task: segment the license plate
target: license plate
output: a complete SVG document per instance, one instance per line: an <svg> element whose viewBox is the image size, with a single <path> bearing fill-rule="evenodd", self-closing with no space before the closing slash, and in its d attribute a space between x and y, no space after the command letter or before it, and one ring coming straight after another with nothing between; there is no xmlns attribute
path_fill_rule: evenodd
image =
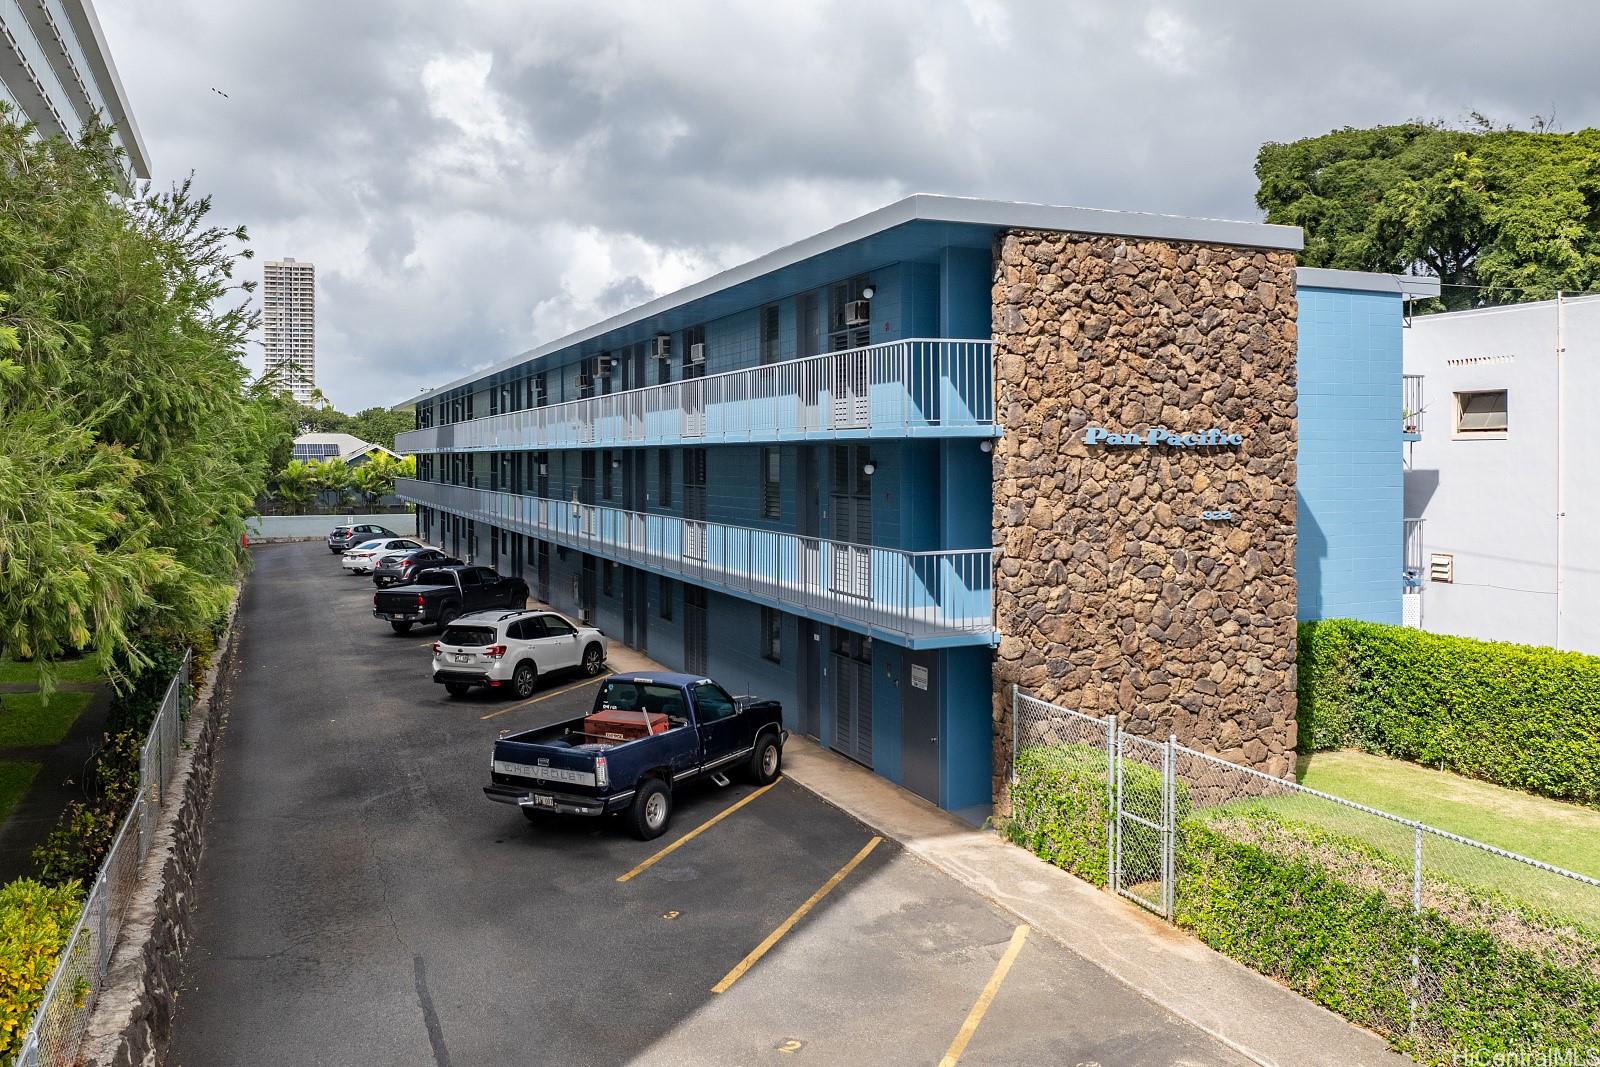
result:
<svg viewBox="0 0 1600 1067"><path fill-rule="evenodd" d="M453 656L456 663L467 663L471 661L471 656L467 654L457 654Z"/></svg>
<svg viewBox="0 0 1600 1067"><path fill-rule="evenodd" d="M551 808L555 808L555 801L553 797L534 794L532 798L534 805L540 807Z"/></svg>

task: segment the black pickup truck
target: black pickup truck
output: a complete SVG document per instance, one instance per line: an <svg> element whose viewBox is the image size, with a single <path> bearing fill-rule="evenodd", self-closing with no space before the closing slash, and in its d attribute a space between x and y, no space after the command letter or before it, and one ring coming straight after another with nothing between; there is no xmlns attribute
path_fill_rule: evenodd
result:
<svg viewBox="0 0 1600 1067"><path fill-rule="evenodd" d="M431 568L419 572L411 583L380 590L374 595L374 615L389 622L395 632L405 634L416 624L437 624L441 630L460 615L492 608L521 608L528 597L528 586L522 579L502 576L490 568L464 565Z"/></svg>
<svg viewBox="0 0 1600 1067"><path fill-rule="evenodd" d="M677 673L615 674L604 682L589 715L532 730L501 735L492 749L491 784L484 788L489 800L518 806L531 821L543 813L595 816L620 812L635 835L647 840L663 834L671 819L674 790L697 778L710 777L725 784L724 772L735 771L764 786L777 778L787 733L782 727L782 709L778 701L732 696L710 679Z"/></svg>

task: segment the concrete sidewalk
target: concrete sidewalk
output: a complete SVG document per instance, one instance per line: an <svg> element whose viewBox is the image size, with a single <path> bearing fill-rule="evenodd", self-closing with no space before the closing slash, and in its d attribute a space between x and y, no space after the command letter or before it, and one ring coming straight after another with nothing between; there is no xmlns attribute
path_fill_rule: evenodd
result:
<svg viewBox="0 0 1600 1067"><path fill-rule="evenodd" d="M1258 1063L1280 1067L1403 1065L1413 1061L1390 1051L1382 1039L1218 953L1137 906L1099 890L990 832L976 829L858 765L797 736L784 749L785 775L1032 926L1143 996Z"/></svg>

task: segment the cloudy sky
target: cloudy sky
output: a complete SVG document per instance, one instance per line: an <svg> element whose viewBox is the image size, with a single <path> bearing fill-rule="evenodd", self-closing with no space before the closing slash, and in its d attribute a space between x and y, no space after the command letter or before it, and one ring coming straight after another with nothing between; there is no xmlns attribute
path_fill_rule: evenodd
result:
<svg viewBox="0 0 1600 1067"><path fill-rule="evenodd" d="M1501 0L1181 3L1138 0L943 0L535 3L528 0L97 0L97 8L162 185L188 174L214 195L218 221L247 224L259 259L293 256L317 263L319 384L344 411L395 401L914 191L1254 219L1252 160L1259 143L1421 116L1460 120L1472 109L1521 126L1538 113L1569 130L1600 122L1600 88L1589 47L1600 38L1600 5L1583 0L1542 4L1540 17Z"/></svg>

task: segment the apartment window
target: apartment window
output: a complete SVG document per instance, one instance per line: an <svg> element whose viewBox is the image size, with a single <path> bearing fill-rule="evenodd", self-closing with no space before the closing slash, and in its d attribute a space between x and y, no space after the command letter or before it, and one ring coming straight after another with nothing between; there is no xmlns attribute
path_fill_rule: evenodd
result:
<svg viewBox="0 0 1600 1067"><path fill-rule="evenodd" d="M763 658L775 663L781 662L781 613L774 609L763 607L761 611L760 642L761 641L760 653Z"/></svg>
<svg viewBox="0 0 1600 1067"><path fill-rule="evenodd" d="M659 576L658 597L658 610L661 620L669 621L673 620L674 590L674 581L666 576Z"/></svg>
<svg viewBox="0 0 1600 1067"><path fill-rule="evenodd" d="M539 373L533 377L534 406L539 407L546 406L548 401L547 380L545 373Z"/></svg>
<svg viewBox="0 0 1600 1067"><path fill-rule="evenodd" d="M781 455L778 448L762 448L760 456L762 485L761 494L762 516L766 519L778 520L781 515L780 477L781 473Z"/></svg>
<svg viewBox="0 0 1600 1067"><path fill-rule="evenodd" d="M768 305L761 310L760 363L764 365L779 361L780 313L778 305Z"/></svg>
<svg viewBox="0 0 1600 1067"><path fill-rule="evenodd" d="M614 465L613 453L608 450L604 450L601 457L602 471L602 498L608 501L612 499L614 490L613 463Z"/></svg>
<svg viewBox="0 0 1600 1067"><path fill-rule="evenodd" d="M1460 436L1487 435L1505 436L1508 426L1507 390L1464 392L1455 393L1456 434Z"/></svg>
<svg viewBox="0 0 1600 1067"><path fill-rule="evenodd" d="M672 454L671 450L662 449L658 454L658 503L660 507L667 508L673 505L673 481Z"/></svg>

